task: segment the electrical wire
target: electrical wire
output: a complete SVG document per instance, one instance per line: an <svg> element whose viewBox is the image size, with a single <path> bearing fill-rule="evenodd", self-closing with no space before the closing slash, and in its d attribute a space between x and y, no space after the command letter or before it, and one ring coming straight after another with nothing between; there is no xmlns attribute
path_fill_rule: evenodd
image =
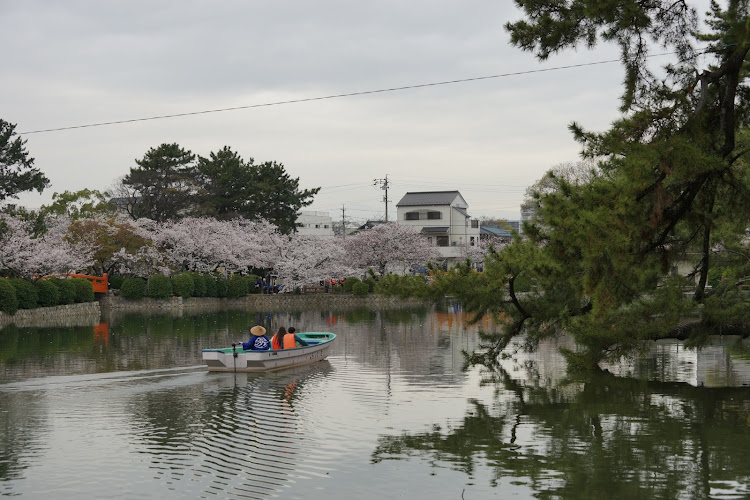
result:
<svg viewBox="0 0 750 500"><path fill-rule="evenodd" d="M18 133L27 135L105 126L150 121L173 118L208 114L290 104L334 99L400 91L456 84L515 76L577 68L614 63L620 59L607 60L546 68L459 79L370 90L280 101L190 112L179 113L140 118L128 119L52 128L32 130Z"/></svg>

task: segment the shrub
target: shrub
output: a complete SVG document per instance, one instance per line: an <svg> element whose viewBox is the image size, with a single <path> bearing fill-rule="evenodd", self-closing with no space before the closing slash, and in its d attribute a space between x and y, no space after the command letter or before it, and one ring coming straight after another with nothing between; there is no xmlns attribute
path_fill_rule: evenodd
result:
<svg viewBox="0 0 750 500"><path fill-rule="evenodd" d="M186 299L193 296L194 284L193 276L190 273L184 272L171 277L172 285L172 290L175 295Z"/></svg>
<svg viewBox="0 0 750 500"><path fill-rule="evenodd" d="M417 297L426 297L428 294L428 282L423 276L410 276L386 275L376 284L375 289L378 293L387 296L395 296L400 298Z"/></svg>
<svg viewBox="0 0 750 500"><path fill-rule="evenodd" d="M248 277L238 275L234 275L229 278L228 282L227 295L230 298L237 298L246 296L249 292L250 288L250 281Z"/></svg>
<svg viewBox="0 0 750 500"><path fill-rule="evenodd" d="M343 286L343 291L346 293L351 293L352 291L353 286L357 283L361 283L361 280L355 277L350 277L345 279Z"/></svg>
<svg viewBox="0 0 750 500"><path fill-rule="evenodd" d="M172 282L169 277L165 276L162 274L157 274L149 277L146 287L146 294L148 297L161 299L171 297L172 295Z"/></svg>
<svg viewBox="0 0 750 500"><path fill-rule="evenodd" d="M57 304L62 305L70 304L74 303L76 294L76 288L71 279L51 278L47 279L55 286L57 287L59 294Z"/></svg>
<svg viewBox="0 0 750 500"><path fill-rule="evenodd" d="M207 274L202 276L205 283L206 291L206 297L217 297L217 288L216 279L214 275L209 275Z"/></svg>
<svg viewBox="0 0 750 500"><path fill-rule="evenodd" d="M201 274L196 272L191 273L193 278L194 284L193 296L202 297L206 296L206 284Z"/></svg>
<svg viewBox="0 0 750 500"><path fill-rule="evenodd" d="M373 292L375 288L376 282L375 278L369 277L362 281L362 282L367 284L368 286L368 290L369 292Z"/></svg>
<svg viewBox="0 0 750 500"><path fill-rule="evenodd" d="M32 309L38 307L38 293L33 283L23 279L13 279L9 281L15 289L17 300L18 298L18 307L22 309Z"/></svg>
<svg viewBox="0 0 750 500"><path fill-rule="evenodd" d="M227 297L228 291L228 281L225 276L218 275L215 277L216 289L216 297Z"/></svg>
<svg viewBox="0 0 750 500"><path fill-rule="evenodd" d="M352 290L353 294L358 297L363 297L367 295L370 291L368 283L364 282L360 282L353 285Z"/></svg>
<svg viewBox="0 0 750 500"><path fill-rule="evenodd" d="M146 284L145 280L138 278L126 278L123 282L121 288L122 295L125 299L130 300L138 300L143 298L145 290Z"/></svg>
<svg viewBox="0 0 750 500"><path fill-rule="evenodd" d="M40 280L34 283L38 296L38 307L50 307L58 305L59 296L59 292L57 287L53 283L48 280Z"/></svg>
<svg viewBox="0 0 750 500"><path fill-rule="evenodd" d="M13 315L18 310L19 302L16 294L16 290L13 284L9 280L0 278L0 312Z"/></svg>
<svg viewBox="0 0 750 500"><path fill-rule="evenodd" d="M75 294L74 301L77 303L89 302L93 302L95 297L92 283L84 278L74 278L70 280L73 284L75 288Z"/></svg>
<svg viewBox="0 0 750 500"><path fill-rule="evenodd" d="M122 284L124 280L124 277L119 275L108 276L109 286L109 288L114 289L121 289Z"/></svg>

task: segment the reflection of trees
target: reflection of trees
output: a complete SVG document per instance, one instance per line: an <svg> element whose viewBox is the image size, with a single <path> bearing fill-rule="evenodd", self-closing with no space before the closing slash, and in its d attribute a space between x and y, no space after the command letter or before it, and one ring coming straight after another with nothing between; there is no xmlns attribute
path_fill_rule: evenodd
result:
<svg viewBox="0 0 750 500"><path fill-rule="evenodd" d="M47 413L36 394L32 395L25 391L13 392L1 391L0 396L0 453L0 483L16 479L23 476L24 470L37 459L38 449L42 447L48 433ZM0 495L13 495L14 493L6 487L0 486Z"/></svg>
<svg viewBox="0 0 750 500"><path fill-rule="evenodd" d="M83 353L89 350L93 342L93 326L87 326L44 328L20 328L12 325L2 330L0 337L0 369L4 379L44 376L77 365L76 360ZM60 352L66 352L67 356L59 356Z"/></svg>
<svg viewBox="0 0 750 500"><path fill-rule="evenodd" d="M377 311L371 309L365 308L355 308L355 309L347 311L343 313L343 317L347 322L351 324L364 323L369 323L375 321L377 317Z"/></svg>
<svg viewBox="0 0 750 500"><path fill-rule="evenodd" d="M653 497L676 498L690 491L690 498L708 498L712 487L725 481L728 490L750 481L750 393L741 388L709 389L697 388L684 384L642 382L601 373L552 389L523 387L500 370L504 390L498 393L499 412L473 400L461 424L445 431L436 425L431 432L381 437L373 455L374 461L422 456L438 467L455 467L471 475L478 464L488 463L494 470L494 483L502 477L524 478L540 498L628 498Z"/></svg>

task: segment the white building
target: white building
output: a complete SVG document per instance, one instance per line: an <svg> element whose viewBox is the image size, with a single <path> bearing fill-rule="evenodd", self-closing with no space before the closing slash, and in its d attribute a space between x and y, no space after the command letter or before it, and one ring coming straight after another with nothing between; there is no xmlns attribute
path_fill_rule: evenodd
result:
<svg viewBox="0 0 750 500"><path fill-rule="evenodd" d="M452 261L463 258L468 248L479 244L480 229L478 220L471 218L467 211L469 206L458 191L433 191L429 192L407 192L397 204L397 223L417 227L422 232L431 244L437 247L441 256Z"/></svg>
<svg viewBox="0 0 750 500"><path fill-rule="evenodd" d="M296 221L297 227L297 233L301 235L318 236L329 236L333 237L334 235L332 218L328 212L310 211L301 211Z"/></svg>

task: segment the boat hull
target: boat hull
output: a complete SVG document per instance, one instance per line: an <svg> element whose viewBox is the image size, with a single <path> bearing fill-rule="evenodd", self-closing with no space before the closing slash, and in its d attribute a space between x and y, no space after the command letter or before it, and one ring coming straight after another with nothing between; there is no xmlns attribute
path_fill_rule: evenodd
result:
<svg viewBox="0 0 750 500"><path fill-rule="evenodd" d="M305 365L326 359L331 345L335 339L336 335L332 333L322 332L308 332L297 335L312 344L308 346L291 349L260 351L243 351L240 345L232 348L212 349L202 349L202 355L203 360L209 372L265 372Z"/></svg>

